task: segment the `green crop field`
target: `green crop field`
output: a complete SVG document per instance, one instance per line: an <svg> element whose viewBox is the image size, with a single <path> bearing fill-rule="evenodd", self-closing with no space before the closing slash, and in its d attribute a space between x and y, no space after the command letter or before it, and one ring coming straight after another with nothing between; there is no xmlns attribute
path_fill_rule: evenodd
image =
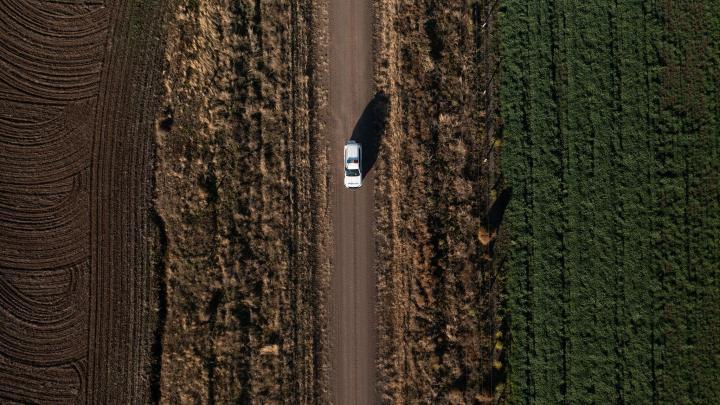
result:
<svg viewBox="0 0 720 405"><path fill-rule="evenodd" d="M500 96L504 143L502 169L513 195L504 220L508 315L508 380L510 401L530 403L718 403L720 399L720 197L720 1L562 1L534 2L507 0L500 7L501 76Z"/></svg>

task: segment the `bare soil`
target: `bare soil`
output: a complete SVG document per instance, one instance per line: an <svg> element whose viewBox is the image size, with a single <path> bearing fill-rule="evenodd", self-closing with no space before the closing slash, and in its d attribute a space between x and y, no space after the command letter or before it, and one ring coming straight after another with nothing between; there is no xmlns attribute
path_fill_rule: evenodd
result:
<svg viewBox="0 0 720 405"><path fill-rule="evenodd" d="M162 1L140 4L129 2L51 2L6 0L0 6L0 325L0 402L44 403L146 403L151 396L146 372L151 368L154 315L152 310L153 282L147 238L152 232L149 216L154 116L161 62Z"/></svg>

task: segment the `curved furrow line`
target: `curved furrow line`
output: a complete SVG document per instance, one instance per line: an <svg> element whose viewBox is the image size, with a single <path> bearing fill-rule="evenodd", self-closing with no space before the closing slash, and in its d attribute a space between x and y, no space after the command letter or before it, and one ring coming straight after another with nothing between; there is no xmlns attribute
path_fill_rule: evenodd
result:
<svg viewBox="0 0 720 405"><path fill-rule="evenodd" d="M75 211L78 204L81 204L86 197L86 191L82 191L77 188L71 188L67 190L58 192L58 194L45 196L39 193L17 194L15 200L7 199L8 203L4 203L0 195L0 221L4 221L8 223L8 228L20 229L29 226L41 226L41 230L52 228L56 228L59 223L58 218L66 217L71 213Z"/></svg>
<svg viewBox="0 0 720 405"><path fill-rule="evenodd" d="M30 232L56 230L73 223L73 219L78 215L77 208L77 204L81 203L80 195L73 193L68 193L65 199L52 204L45 205L44 209L20 207L16 206L5 209L0 205L0 221L7 223L2 228L5 230L11 230L21 232L26 231ZM32 200L33 196L28 196L28 200ZM27 207L33 207L29 203Z"/></svg>
<svg viewBox="0 0 720 405"><path fill-rule="evenodd" d="M83 358L87 351L87 342L83 335L86 318L80 317L56 325L56 328L41 328L34 324L26 324L6 315L3 309L0 313L0 318L7 325L6 332L0 335L0 350L5 358L9 359L18 364L42 366L61 366Z"/></svg>
<svg viewBox="0 0 720 405"><path fill-rule="evenodd" d="M56 102L76 101L94 96L96 94L98 82L94 79L91 83L79 81L65 85L58 84L58 76L53 77L52 80L47 80L39 75L33 75L25 74L23 68L12 68L7 62L0 61L0 66L4 67L0 72L0 79L16 90L24 94L29 96ZM86 76L93 78L93 76Z"/></svg>
<svg viewBox="0 0 720 405"><path fill-rule="evenodd" d="M87 391L88 327L91 273L89 196L91 157L95 114L112 7L90 6L32 1L0 0L0 155L0 313L0 380L0 401L76 403Z"/></svg>
<svg viewBox="0 0 720 405"><path fill-rule="evenodd" d="M79 127L62 134L47 145L19 146L0 143L0 164L7 168L0 176L0 184L30 184L45 183L62 180L72 176L88 166L87 159L89 152L87 144L81 143L78 135L82 134L85 128ZM41 176L37 176L36 172L44 172Z"/></svg>
<svg viewBox="0 0 720 405"><path fill-rule="evenodd" d="M46 183L63 180L80 172L88 166L88 160L90 153L90 138L92 131L92 124L86 119L78 117L78 113L70 109L62 123L58 122L42 133L39 129L33 138L26 137L22 138L16 135L0 135L0 164L4 169L0 174L0 192L6 188L3 184L9 185L32 184ZM13 133L8 130L5 134ZM84 111L93 110L89 108Z"/></svg>
<svg viewBox="0 0 720 405"><path fill-rule="evenodd" d="M82 219L86 214L80 209L78 209L78 204L87 202L83 195L77 194L68 194L68 198L65 202L76 202L77 204L71 205L63 203L56 205L62 209L51 211L30 213L26 212L20 214L21 218L17 219L17 215L8 215L14 220L8 221L0 227L5 234L0 237L10 240L15 236L14 233L30 232L28 234L20 237L32 238L43 235L50 232L64 231L64 233L70 232L70 227L87 223L87 218ZM52 243L48 240L45 240L44 248L52 247ZM53 238L53 240L63 240L67 238ZM79 231L71 231L76 234ZM14 211L19 212L16 208Z"/></svg>
<svg viewBox="0 0 720 405"><path fill-rule="evenodd" d="M17 294L14 296L1 298L3 316L9 324L7 330L12 334L13 326L25 332L29 328L43 335L42 337L27 337L34 341L67 340L68 336L75 334L84 328L77 322L85 320L81 306L86 303L81 300L65 303L63 309L53 305L40 305L36 302L25 302L21 301L22 294L14 288L7 286L3 280L0 284L0 291L6 294ZM71 291L74 295L82 294L82 291ZM28 347L28 351L32 352L38 348ZM13 337L11 341L15 342L19 341L18 337ZM68 293L60 288L59 293Z"/></svg>
<svg viewBox="0 0 720 405"><path fill-rule="evenodd" d="M87 168L87 163L78 158L83 155L77 151L68 157L76 159L70 160L73 165L67 166L62 166L62 160L51 162L54 165L31 164L31 162L20 167L14 167L6 172L0 172L0 190L6 190L2 192L9 192L9 190L18 187L40 184L45 184L57 182L71 177L80 171ZM41 175L33 176L31 171L38 171ZM0 158L0 164L6 163Z"/></svg>
<svg viewBox="0 0 720 405"><path fill-rule="evenodd" d="M49 106L35 105L31 106L26 103L9 101L3 98L3 103L0 103L0 133L4 138L9 139L16 137L21 133L26 132L24 138L27 136L36 137L41 134L45 129L54 125L54 121L59 121L64 111L64 107L55 105Z"/></svg>
<svg viewBox="0 0 720 405"><path fill-rule="evenodd" d="M148 350L153 324L153 281L149 274L147 208L150 200L151 144L159 81L160 35L163 2L117 1L100 2L72 1L0 0L0 197L0 332L0 402L145 403L148 393L145 369L149 367Z"/></svg>
<svg viewBox="0 0 720 405"><path fill-rule="evenodd" d="M106 35L105 25L100 22L90 26L81 22L92 20L91 16L81 16L75 19L61 19L61 24L51 14L37 21L38 14L21 8L17 3L6 1L4 13L0 13L0 36L6 40L0 42L0 64L3 68L0 72L0 80L22 92L40 98L64 101L90 97L97 91L103 51L98 45L103 43ZM34 24L45 29L39 32L33 28ZM69 38L58 38L57 34L65 35ZM80 30L76 27L86 27Z"/></svg>
<svg viewBox="0 0 720 405"><path fill-rule="evenodd" d="M45 318L41 318L34 312L21 313L17 308L12 308L13 312L3 309L1 311L3 320L8 323L7 332L0 340L5 343L0 345L5 347L3 354L9 356L16 352L16 357L27 363L60 364L70 359L80 359L86 349L77 347L78 342L85 342L85 339L78 336L86 329L83 324L88 319L77 310L81 308L69 307L61 319L57 319L58 314L50 314ZM28 318L32 316L32 322L28 322L20 317ZM12 347L14 350L6 351L7 347ZM66 355L62 353L76 353L72 355ZM76 311L71 313L71 309Z"/></svg>
<svg viewBox="0 0 720 405"><path fill-rule="evenodd" d="M79 277L78 283L63 283L52 285L40 278L34 278L35 284L46 283L47 289L57 296L56 302L42 302L28 297L25 291L18 289L18 285L12 285L13 281L4 276L0 283L0 290L4 294L0 298L2 317L9 321L7 331L12 331L12 325L35 328L38 332L52 332L52 336L42 338L45 339L53 339L61 336L65 337L68 331L83 327L81 322L86 316L83 310L86 303L87 276ZM74 271L87 272L89 266L85 262L83 265L66 268L65 272L70 273ZM27 289L28 275L24 275L25 287ZM28 339L39 339L39 336L29 336ZM68 273L68 279L73 277ZM32 351L33 347L27 348Z"/></svg>
<svg viewBox="0 0 720 405"><path fill-rule="evenodd" d="M8 103L23 103L21 104L36 106L40 109L44 109L58 106L64 103L52 98L39 98L31 94L24 93L24 92L11 86L1 75L0 77L0 99ZM80 97L76 98L72 97L71 96L69 101L80 101L87 98Z"/></svg>
<svg viewBox="0 0 720 405"><path fill-rule="evenodd" d="M92 46L92 41L85 45L71 48L58 47L57 44L32 43L26 36L2 43L2 60L7 64L12 65L18 69L18 73L61 80L73 79L80 84L91 76L96 78L101 69L101 55ZM39 52L34 49L41 46L43 50ZM6 36L11 36L13 33L2 33Z"/></svg>
<svg viewBox="0 0 720 405"><path fill-rule="evenodd" d="M41 72L52 75L59 68L63 70L74 68L80 74L95 73L101 69L102 53L97 50L97 40L103 37L102 33L94 33L83 41L85 43L70 47L63 46L63 41L51 38L37 37L30 36L28 32L23 32L20 27L12 27L12 22L4 20L0 16L0 22L4 25L0 30L8 40L2 44L5 49L3 56L7 61L26 62L31 63L26 69L36 72ZM88 72L87 65L94 65L96 72ZM46 65L52 63L56 65Z"/></svg>
<svg viewBox="0 0 720 405"><path fill-rule="evenodd" d="M44 39L54 47L61 46L73 49L76 45L80 46L90 43L88 36L100 35L94 39L95 44L103 41L106 35L109 8L99 7L92 9L79 10L65 15L50 11L46 6L46 2L11 0L0 0L0 6L4 10L0 20L16 28L15 32L33 33L37 35L36 41ZM58 42L57 39L67 39L67 42ZM99 54L102 55L102 50L98 50Z"/></svg>
<svg viewBox="0 0 720 405"><path fill-rule="evenodd" d="M100 8L105 8L107 4L106 0L52 0L52 2L48 2L47 0L24 0L28 3L34 4L35 8L41 8L44 12L58 16L59 18L76 15L79 13L91 11Z"/></svg>
<svg viewBox="0 0 720 405"><path fill-rule="evenodd" d="M51 205L56 206L59 202L68 199L67 194L74 190L80 190L82 182L77 176L67 178L51 183L44 183L25 185L18 185L13 188L13 193L6 192L0 194L0 211L5 210L36 212L46 211L46 207Z"/></svg>
<svg viewBox="0 0 720 405"><path fill-rule="evenodd" d="M57 368L36 367L18 364L0 356L0 381L4 381L0 386L0 400L9 402L28 403L71 403L75 401L81 386L81 382L75 364Z"/></svg>
<svg viewBox="0 0 720 405"><path fill-rule="evenodd" d="M6 283L10 291L21 299L21 303L13 305L25 307L35 306L32 311L45 316L49 314L65 314L70 307L76 307L86 304L86 297L83 291L87 286L87 262L80 265L62 268L39 270L30 272L20 269L0 269L1 283Z"/></svg>
<svg viewBox="0 0 720 405"><path fill-rule="evenodd" d="M29 305L37 305L41 308L55 312L78 302L78 298L72 296L72 293L76 293L79 284L79 278L73 275L73 270L84 271L81 267L77 266L69 269L58 269L40 270L31 272L15 269L4 269L0 270L0 274L7 283L11 285L16 293Z"/></svg>
<svg viewBox="0 0 720 405"><path fill-rule="evenodd" d="M83 186L75 175L71 180L70 188L60 183L57 194L45 196L40 192L17 192L13 195L6 193L0 182L0 229L7 231L24 231L32 233L57 230L65 227L79 224L78 218L86 214L79 208L87 204L87 186Z"/></svg>
<svg viewBox="0 0 720 405"><path fill-rule="evenodd" d="M64 324L59 324L57 329L62 328L62 333L49 328L43 330L32 324L25 324L5 316L3 310L0 314L0 319L8 323L8 332L0 336L0 349L4 357L19 364L48 367L63 366L71 362L84 358L86 351L86 341L82 336L83 329L81 324L87 320L79 317L75 323L68 322Z"/></svg>
<svg viewBox="0 0 720 405"><path fill-rule="evenodd" d="M28 216L20 220L16 219L18 217L9 216L10 220L6 221L10 225L1 227L4 232L20 234L24 232L30 232L34 236L43 233L56 232L60 229L79 224L77 218L85 215L78 211L75 206L63 204L63 208L68 208L62 211L47 211L40 216L36 214L32 216ZM68 200L77 202L77 195L71 193Z"/></svg>
<svg viewBox="0 0 720 405"><path fill-rule="evenodd" d="M87 231L88 221L86 207L88 202L86 191L72 193L68 193L67 198L53 206L57 208L38 212L38 208L33 211L19 213L23 206L16 206L8 209L0 205L0 245L4 253L0 258L0 267L30 270L37 270L78 264L86 260L89 254L88 246L89 238ZM0 182L0 191L5 189ZM6 192L0 192L1 197Z"/></svg>
<svg viewBox="0 0 720 405"><path fill-rule="evenodd" d="M0 266L4 267L21 268L29 270L40 269L57 266L68 266L80 263L88 257L88 237L86 232L82 232L83 227L87 227L86 219L78 214L65 228L69 232L48 231L34 232L30 235L25 235L21 232L9 232L6 228L2 230L3 234L0 238L0 244L6 254L0 260ZM37 241L45 241L40 246Z"/></svg>

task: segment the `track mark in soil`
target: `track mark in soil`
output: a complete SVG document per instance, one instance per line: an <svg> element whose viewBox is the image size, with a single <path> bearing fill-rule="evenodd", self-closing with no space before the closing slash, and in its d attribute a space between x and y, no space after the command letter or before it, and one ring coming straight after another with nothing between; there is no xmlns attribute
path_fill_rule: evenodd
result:
<svg viewBox="0 0 720 405"><path fill-rule="evenodd" d="M147 116L157 90L147 83L155 82L160 21L152 7L139 10L123 2L56 2L1 0L0 5L0 195L0 313L0 360L1 400L16 402L107 402L108 398L121 402L145 402L148 392L144 374L147 365L143 348L149 347L152 300L144 232L147 225L149 154L153 119ZM147 38L133 43L139 48L131 50L127 40L133 37L132 28L148 23Z"/></svg>

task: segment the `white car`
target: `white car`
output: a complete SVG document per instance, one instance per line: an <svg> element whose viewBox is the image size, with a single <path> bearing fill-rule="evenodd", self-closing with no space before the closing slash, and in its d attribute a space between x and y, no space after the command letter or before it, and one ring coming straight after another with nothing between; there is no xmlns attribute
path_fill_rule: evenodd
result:
<svg viewBox="0 0 720 405"><path fill-rule="evenodd" d="M348 188L359 188L362 183L361 161L362 149L361 145L353 140L348 140L344 147L344 170L345 174L344 179L344 185Z"/></svg>

